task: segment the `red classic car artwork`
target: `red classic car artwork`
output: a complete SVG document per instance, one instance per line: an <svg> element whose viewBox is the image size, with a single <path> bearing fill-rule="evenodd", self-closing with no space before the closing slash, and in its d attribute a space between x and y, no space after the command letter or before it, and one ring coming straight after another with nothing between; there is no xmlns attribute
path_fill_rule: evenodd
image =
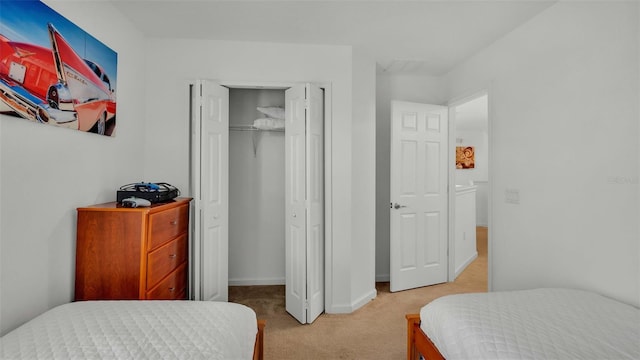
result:
<svg viewBox="0 0 640 360"><path fill-rule="evenodd" d="M44 123L107 135L111 135L115 126L116 100L109 78L100 65L80 57L50 22L48 26L51 49L33 44L14 42L0 34L0 101L0 112L12 111L24 118L34 121Z"/></svg>

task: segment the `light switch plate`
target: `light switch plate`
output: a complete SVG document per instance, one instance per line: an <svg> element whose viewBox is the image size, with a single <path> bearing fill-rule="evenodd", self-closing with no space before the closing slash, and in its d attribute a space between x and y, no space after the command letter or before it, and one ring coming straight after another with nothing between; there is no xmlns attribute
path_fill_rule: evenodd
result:
<svg viewBox="0 0 640 360"><path fill-rule="evenodd" d="M507 188L505 191L505 201L506 203L515 204L519 204L520 202L519 189Z"/></svg>

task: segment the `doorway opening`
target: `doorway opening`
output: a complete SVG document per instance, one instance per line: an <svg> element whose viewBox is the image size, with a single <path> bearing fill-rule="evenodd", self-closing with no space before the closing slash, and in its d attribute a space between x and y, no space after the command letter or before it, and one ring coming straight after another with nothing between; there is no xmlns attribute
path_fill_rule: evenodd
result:
<svg viewBox="0 0 640 360"><path fill-rule="evenodd" d="M272 285L285 285L285 133L284 124L285 89L232 88L229 91L229 275L229 286ZM282 116L270 117L259 112L256 108L281 109ZM260 128L253 125L261 119L269 119L273 126Z"/></svg>
<svg viewBox="0 0 640 360"><path fill-rule="evenodd" d="M199 300L228 301L228 285L285 285L286 310L301 323L311 323L325 308L325 288L331 288L325 280L326 262L330 263L330 257L325 256L325 228L330 226L325 220L325 200L331 196L324 183L325 155L325 90L314 84L297 84L272 86L220 85L211 81L201 80L191 87L192 145L192 193L194 197L192 256L192 297Z"/></svg>
<svg viewBox="0 0 640 360"><path fill-rule="evenodd" d="M490 144L489 123L489 98L487 90L456 100L449 104L452 127L453 152L456 165L452 175L455 186L455 194L453 194L454 214L453 244L449 244L453 254L450 281L454 280L482 254L480 261L489 263L487 259L489 236L489 194L490 190L489 175ZM483 271L488 271L488 266L482 266ZM474 269L481 269L476 265Z"/></svg>

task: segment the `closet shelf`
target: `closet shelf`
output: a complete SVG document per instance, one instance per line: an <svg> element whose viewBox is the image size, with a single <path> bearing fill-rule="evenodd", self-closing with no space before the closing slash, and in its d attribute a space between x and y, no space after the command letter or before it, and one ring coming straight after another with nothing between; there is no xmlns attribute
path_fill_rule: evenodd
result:
<svg viewBox="0 0 640 360"><path fill-rule="evenodd" d="M259 129L255 127L252 125L230 125L229 128L230 131L262 131L279 132L283 132L286 130L284 129Z"/></svg>

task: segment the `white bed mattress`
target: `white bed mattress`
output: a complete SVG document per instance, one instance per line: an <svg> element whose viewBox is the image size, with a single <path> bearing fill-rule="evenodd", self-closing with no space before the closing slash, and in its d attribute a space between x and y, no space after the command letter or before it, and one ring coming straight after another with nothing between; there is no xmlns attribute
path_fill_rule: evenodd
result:
<svg viewBox="0 0 640 360"><path fill-rule="evenodd" d="M452 295L436 299L422 308L420 313L422 329L436 345L444 357L449 360L460 359L640 359L640 310L636 308L593 293L566 289L536 289L519 291Z"/></svg>
<svg viewBox="0 0 640 360"><path fill-rule="evenodd" d="M251 359L257 331L256 315L253 310L243 305L219 302L173 301L85 301L62 305L48 311L2 337L0 341L1 359L232 359Z"/></svg>

